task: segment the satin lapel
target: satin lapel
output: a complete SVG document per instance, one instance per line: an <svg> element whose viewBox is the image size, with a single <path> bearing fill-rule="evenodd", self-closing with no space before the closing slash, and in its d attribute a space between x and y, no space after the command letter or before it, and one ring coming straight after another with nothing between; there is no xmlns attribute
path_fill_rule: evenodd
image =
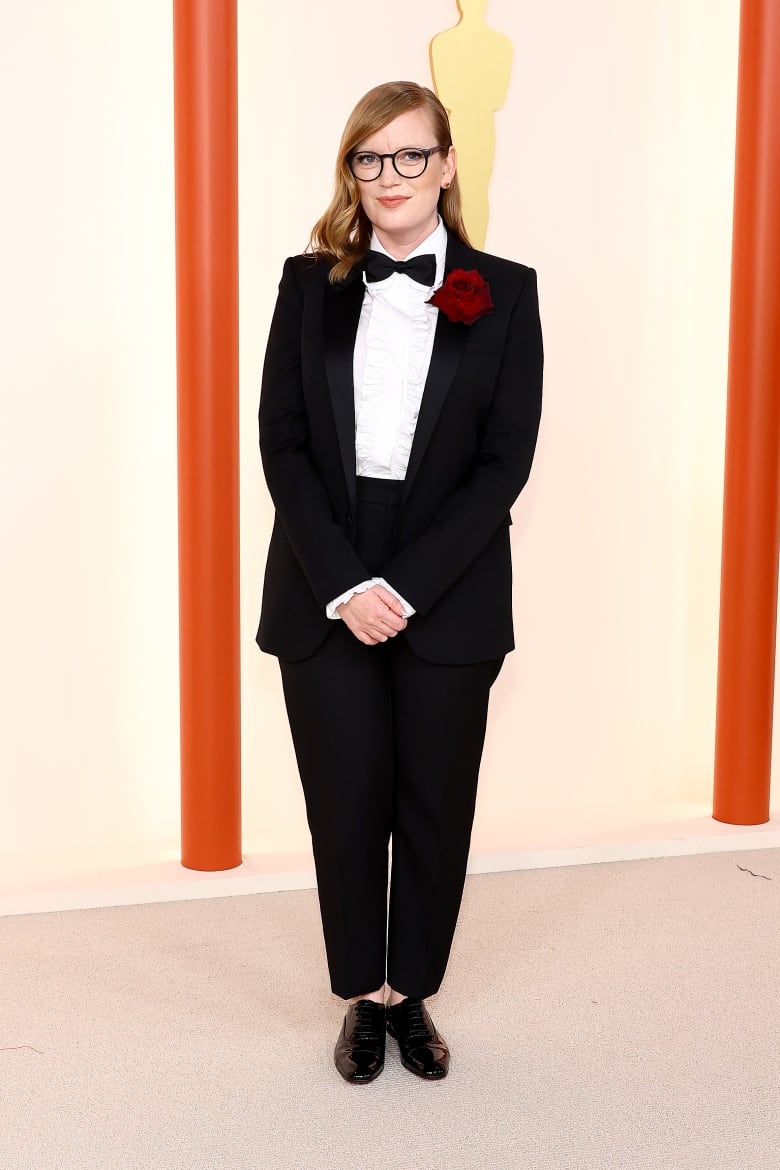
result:
<svg viewBox="0 0 780 1170"><path fill-rule="evenodd" d="M439 310L430 366L425 386L405 479L403 502L407 498L454 378L468 337L468 327L460 323L452 323ZM474 268L478 262L476 252L451 236L448 243L445 266L445 278L455 268Z"/></svg>
<svg viewBox="0 0 780 1170"><path fill-rule="evenodd" d="M345 473L351 507L354 513L356 501L355 427L353 357L356 334L364 295L364 284L362 279L353 278L349 283L341 285L328 284L325 294L324 327L325 369L332 402L340 451Z"/></svg>

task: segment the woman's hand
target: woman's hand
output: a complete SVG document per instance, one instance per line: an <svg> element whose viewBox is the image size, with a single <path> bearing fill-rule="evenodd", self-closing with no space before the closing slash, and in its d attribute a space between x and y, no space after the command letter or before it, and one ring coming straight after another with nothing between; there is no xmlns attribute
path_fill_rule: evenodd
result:
<svg viewBox="0 0 780 1170"><path fill-rule="evenodd" d="M375 585L370 589L355 595L347 602L341 604L336 611L357 639L367 645L375 645L393 637L407 627L407 621L403 616L403 608L400 601L380 585Z"/></svg>

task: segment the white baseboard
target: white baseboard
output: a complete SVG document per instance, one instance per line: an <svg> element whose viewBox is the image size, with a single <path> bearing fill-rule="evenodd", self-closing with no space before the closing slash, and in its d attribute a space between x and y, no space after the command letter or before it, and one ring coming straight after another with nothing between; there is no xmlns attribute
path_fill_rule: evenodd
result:
<svg viewBox="0 0 780 1170"><path fill-rule="evenodd" d="M215 873L187 870L179 863L175 846L169 843L155 847L129 848L107 854L66 851L9 856L0 859L0 916L229 896L312 888L316 882L311 854L281 855L251 851L251 842L240 867ZM538 810L525 818L521 849L507 849L502 841L474 838L468 873L487 873L705 853L780 847L780 815L774 813L764 826L733 826L714 821L700 806L645 806L547 813Z"/></svg>

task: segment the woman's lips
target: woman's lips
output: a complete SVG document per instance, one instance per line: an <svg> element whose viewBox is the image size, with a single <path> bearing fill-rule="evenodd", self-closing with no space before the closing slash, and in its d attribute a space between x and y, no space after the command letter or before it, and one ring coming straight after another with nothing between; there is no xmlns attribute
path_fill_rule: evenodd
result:
<svg viewBox="0 0 780 1170"><path fill-rule="evenodd" d="M390 208L398 206L407 201L407 197L381 197L377 200L384 206Z"/></svg>

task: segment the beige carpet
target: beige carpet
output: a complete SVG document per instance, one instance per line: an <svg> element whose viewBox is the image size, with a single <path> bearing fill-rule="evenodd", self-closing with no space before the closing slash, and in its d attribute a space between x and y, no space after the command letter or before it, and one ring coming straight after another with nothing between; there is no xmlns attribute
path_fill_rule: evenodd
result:
<svg viewBox="0 0 780 1170"><path fill-rule="evenodd" d="M384 1074L370 1086L346 1086L332 1067L332 1048L342 1017L342 1005L328 992L315 894L285 893L0 919L0 1076L2 1087L1 1170L416 1170L658 1170L774 1170L780 1166L780 849L470 877L447 983L429 1006L454 1051L449 1079L425 1085L402 1069L391 1045Z"/></svg>

